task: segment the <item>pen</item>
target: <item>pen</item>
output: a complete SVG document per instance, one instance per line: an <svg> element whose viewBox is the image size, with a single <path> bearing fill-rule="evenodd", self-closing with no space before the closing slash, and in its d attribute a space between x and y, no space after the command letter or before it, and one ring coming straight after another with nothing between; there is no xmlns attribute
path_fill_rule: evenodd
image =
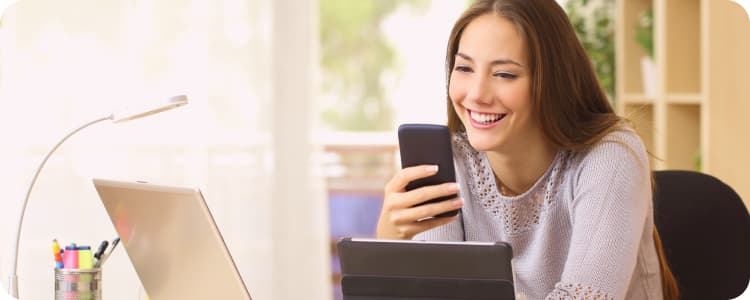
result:
<svg viewBox="0 0 750 300"><path fill-rule="evenodd" d="M58 241L55 239L53 239L52 246L52 251L54 256L55 264L55 268L58 269L62 269L63 267L63 260L61 254L61 250Z"/></svg>
<svg viewBox="0 0 750 300"><path fill-rule="evenodd" d="M100 268L109 257L116 248L120 241L120 237L116 237L112 242L110 249L104 254L100 260L98 260L94 266L94 268Z"/></svg>
<svg viewBox="0 0 750 300"><path fill-rule="evenodd" d="M97 261L100 260L102 255L107 248L109 244L110 243L106 240L103 240L97 250L93 255L94 257Z"/></svg>

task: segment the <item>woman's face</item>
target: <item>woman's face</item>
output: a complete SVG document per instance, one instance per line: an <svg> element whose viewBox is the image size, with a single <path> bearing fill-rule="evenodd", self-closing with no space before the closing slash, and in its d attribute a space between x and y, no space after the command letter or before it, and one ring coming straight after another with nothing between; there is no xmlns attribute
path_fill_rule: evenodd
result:
<svg viewBox="0 0 750 300"><path fill-rule="evenodd" d="M532 113L530 94L531 73L529 69L525 43L514 25L509 21L494 14L486 14L476 18L466 26L460 39L453 70L450 77L449 94L454 108L465 128L471 145L479 151L496 151L501 152L517 147L525 137L541 132L538 120Z"/></svg>

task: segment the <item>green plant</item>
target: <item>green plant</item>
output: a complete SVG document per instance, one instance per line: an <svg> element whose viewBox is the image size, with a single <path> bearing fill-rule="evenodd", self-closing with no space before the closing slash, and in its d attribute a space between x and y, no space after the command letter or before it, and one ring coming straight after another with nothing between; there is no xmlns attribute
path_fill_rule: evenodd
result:
<svg viewBox="0 0 750 300"><path fill-rule="evenodd" d="M610 99L613 99L615 76L614 25L613 19L614 15L615 4L614 0L568 0L564 7L580 41L592 61L594 67L600 82Z"/></svg>
<svg viewBox="0 0 750 300"><path fill-rule="evenodd" d="M380 28L382 22L403 5L418 12L425 11L430 3L425 0L361 0L357 1L345 0L319 0L319 7L321 55L320 59L322 82L320 91L334 99L321 111L321 118L324 124L336 130L355 131L367 131L390 130L393 122L393 110L386 98L387 94L382 77L389 72L397 72L398 54L388 42L387 38Z"/></svg>
<svg viewBox="0 0 750 300"><path fill-rule="evenodd" d="M649 57L653 59L654 55L653 32L653 10L649 8L645 10L639 15L638 22L636 25L636 41L646 52Z"/></svg>

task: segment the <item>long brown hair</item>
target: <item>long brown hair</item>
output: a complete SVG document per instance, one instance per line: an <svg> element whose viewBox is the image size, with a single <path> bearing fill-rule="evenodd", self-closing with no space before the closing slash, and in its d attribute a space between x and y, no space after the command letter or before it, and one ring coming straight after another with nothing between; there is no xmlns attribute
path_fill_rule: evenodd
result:
<svg viewBox="0 0 750 300"><path fill-rule="evenodd" d="M610 132L627 127L628 121L616 115L612 107L598 81L590 60L578 39L564 10L554 0L476 0L457 21L452 29L447 48L446 59L446 90L448 90L461 35L465 27L477 17L487 14L497 14L513 23L526 44L529 59L528 63L531 75L530 96L534 112L539 118L544 133L547 139L560 149L575 152L586 150L598 142ZM654 226L653 236L660 264L663 295L665 299L677 299L678 293L677 285L665 258L658 233ZM465 130L447 94L448 126L453 133Z"/></svg>

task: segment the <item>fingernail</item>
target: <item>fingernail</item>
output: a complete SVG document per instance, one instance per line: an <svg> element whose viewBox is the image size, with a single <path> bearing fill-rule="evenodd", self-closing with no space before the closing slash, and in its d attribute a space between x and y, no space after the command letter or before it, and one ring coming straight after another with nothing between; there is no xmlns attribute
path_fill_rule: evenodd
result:
<svg viewBox="0 0 750 300"><path fill-rule="evenodd" d="M452 192L458 191L459 188L457 183L452 183L448 185L448 190Z"/></svg>
<svg viewBox="0 0 750 300"><path fill-rule="evenodd" d="M461 206L463 202L462 198L457 198L453 200L452 200L451 204L455 207L457 207Z"/></svg>
<svg viewBox="0 0 750 300"><path fill-rule="evenodd" d="M438 170L438 165L431 165L426 167L426 171L429 173L436 173Z"/></svg>

